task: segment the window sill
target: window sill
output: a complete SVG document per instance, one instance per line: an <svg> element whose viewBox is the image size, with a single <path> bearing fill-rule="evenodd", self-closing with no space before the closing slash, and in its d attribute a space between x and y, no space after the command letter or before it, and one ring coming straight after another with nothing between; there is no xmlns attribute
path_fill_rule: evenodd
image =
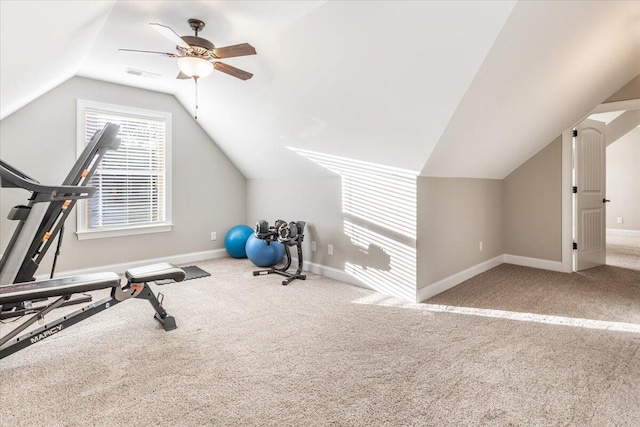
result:
<svg viewBox="0 0 640 427"><path fill-rule="evenodd" d="M163 224L159 225L143 226L136 227L102 230L80 231L76 232L78 240L86 240L104 238L121 237L126 236L147 234L164 232L168 232L172 230L172 224Z"/></svg>

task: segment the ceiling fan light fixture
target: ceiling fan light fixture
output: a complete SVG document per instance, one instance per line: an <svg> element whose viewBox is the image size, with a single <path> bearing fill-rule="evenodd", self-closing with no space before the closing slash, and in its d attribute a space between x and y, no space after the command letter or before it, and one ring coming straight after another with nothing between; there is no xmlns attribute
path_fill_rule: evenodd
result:
<svg viewBox="0 0 640 427"><path fill-rule="evenodd" d="M214 68L212 63L202 58L196 57L180 57L177 61L178 66L181 72L192 78L201 78L206 77L211 74Z"/></svg>

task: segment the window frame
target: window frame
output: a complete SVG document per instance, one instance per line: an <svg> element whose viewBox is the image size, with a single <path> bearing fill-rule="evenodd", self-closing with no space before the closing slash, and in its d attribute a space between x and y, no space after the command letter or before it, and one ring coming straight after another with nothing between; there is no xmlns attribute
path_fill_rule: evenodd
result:
<svg viewBox="0 0 640 427"><path fill-rule="evenodd" d="M166 232L170 232L173 226L172 217L172 113L165 112L87 100L77 99L77 120L76 159L86 146L85 135L86 122L85 115L87 108L103 112L134 117L140 117L155 120L163 120L165 124L165 163L164 167L165 175L165 219L163 223L157 224L139 224L128 226L119 226L100 229L88 229L87 212L87 199L78 200L76 207L77 222L76 227L76 235L79 240L95 239Z"/></svg>

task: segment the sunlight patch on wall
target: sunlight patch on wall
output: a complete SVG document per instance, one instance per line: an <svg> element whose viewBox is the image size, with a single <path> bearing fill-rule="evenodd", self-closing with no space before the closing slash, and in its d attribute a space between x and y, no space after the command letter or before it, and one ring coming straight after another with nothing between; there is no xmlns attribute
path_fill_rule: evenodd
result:
<svg viewBox="0 0 640 427"><path fill-rule="evenodd" d="M416 288L416 255L415 242L408 244L400 239L396 239L355 224L348 219L344 219L344 231L354 244L366 249L369 256L368 263L361 265L349 261L345 263L345 272L378 291L382 293L396 296L415 302ZM376 256L376 247L379 254Z"/></svg>
<svg viewBox="0 0 640 427"><path fill-rule="evenodd" d="M419 172L402 169L305 150L289 147L288 148L324 167L342 177L342 208L344 213L348 213L375 224L414 239L416 238L416 213L417 207L416 188L417 184L416 177Z"/></svg>
<svg viewBox="0 0 640 427"><path fill-rule="evenodd" d="M344 233L355 247L350 251L350 255L344 265L344 271L374 290L415 302L416 290L417 179L418 172L395 168L296 148L287 147L293 151L324 167L342 178L342 212L344 216L343 225Z"/></svg>

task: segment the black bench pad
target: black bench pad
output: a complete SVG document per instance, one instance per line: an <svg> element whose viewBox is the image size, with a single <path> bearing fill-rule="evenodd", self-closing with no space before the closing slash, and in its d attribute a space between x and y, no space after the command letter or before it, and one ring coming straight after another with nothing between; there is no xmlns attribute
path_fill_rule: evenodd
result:
<svg viewBox="0 0 640 427"><path fill-rule="evenodd" d="M141 283L166 279L171 279L177 282L184 280L185 276L185 272L181 269L169 263L159 263L151 265L135 268L129 270L125 273L127 280L131 283Z"/></svg>
<svg viewBox="0 0 640 427"><path fill-rule="evenodd" d="M71 277L19 283L0 286L0 305L53 297L69 296L74 294L107 288L112 288L120 285L120 279L117 274L110 272L100 272L102 273L88 274Z"/></svg>

